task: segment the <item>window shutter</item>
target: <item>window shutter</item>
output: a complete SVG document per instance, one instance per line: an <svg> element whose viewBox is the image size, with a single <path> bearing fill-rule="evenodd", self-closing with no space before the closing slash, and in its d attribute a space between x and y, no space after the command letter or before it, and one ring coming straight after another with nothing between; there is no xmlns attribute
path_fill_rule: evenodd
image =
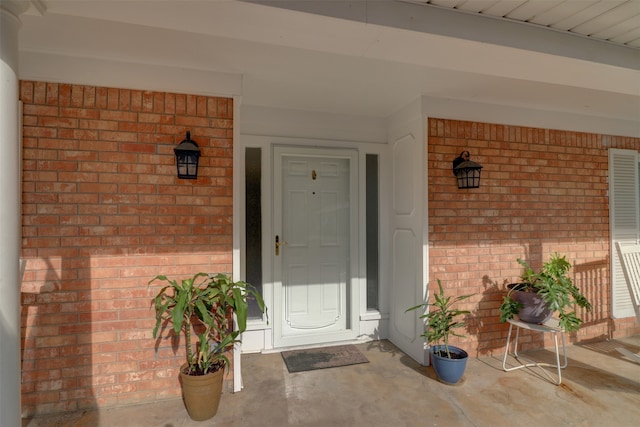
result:
<svg viewBox="0 0 640 427"><path fill-rule="evenodd" d="M640 233L638 179L638 153L633 150L609 149L609 199L611 238L612 304L612 314L614 318L633 317L634 313L630 295L625 280L616 247L616 242L637 244Z"/></svg>

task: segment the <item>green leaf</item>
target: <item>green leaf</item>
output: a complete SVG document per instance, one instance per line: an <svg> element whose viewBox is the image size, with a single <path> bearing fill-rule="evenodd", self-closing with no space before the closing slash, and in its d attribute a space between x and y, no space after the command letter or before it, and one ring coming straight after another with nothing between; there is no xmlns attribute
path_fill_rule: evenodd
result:
<svg viewBox="0 0 640 427"><path fill-rule="evenodd" d="M508 295L504 297L504 298L499 310L500 314L500 321L505 322L510 319L514 317L524 305L521 303L514 300Z"/></svg>
<svg viewBox="0 0 640 427"><path fill-rule="evenodd" d="M185 315L185 311L189 298L188 293L182 291L179 295L174 308L171 314L172 320L174 327L174 331L177 335L181 330Z"/></svg>
<svg viewBox="0 0 640 427"><path fill-rule="evenodd" d="M210 313L205 304L202 300L196 300L195 303L197 309L199 314L199 317L204 324L208 325L212 323L213 319Z"/></svg>
<svg viewBox="0 0 640 427"><path fill-rule="evenodd" d="M237 324L237 327L240 332L244 332L246 329L246 325L248 308L243 291L239 288L234 288L232 291L235 304Z"/></svg>

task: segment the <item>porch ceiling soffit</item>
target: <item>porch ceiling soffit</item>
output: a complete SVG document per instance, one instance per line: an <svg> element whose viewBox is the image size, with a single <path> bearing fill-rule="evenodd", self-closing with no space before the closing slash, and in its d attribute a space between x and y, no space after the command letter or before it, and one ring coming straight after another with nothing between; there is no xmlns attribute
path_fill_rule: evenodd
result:
<svg viewBox="0 0 640 427"><path fill-rule="evenodd" d="M243 102L247 104L385 117L420 94L458 99L481 99L509 105L523 105L637 121L640 111L640 73L636 68L618 66L401 28L305 13L238 1L215 1L201 2L179 1L146 2L92 1L83 2L46 0L46 11L24 15L20 39L21 52L43 52L133 62L241 75Z"/></svg>

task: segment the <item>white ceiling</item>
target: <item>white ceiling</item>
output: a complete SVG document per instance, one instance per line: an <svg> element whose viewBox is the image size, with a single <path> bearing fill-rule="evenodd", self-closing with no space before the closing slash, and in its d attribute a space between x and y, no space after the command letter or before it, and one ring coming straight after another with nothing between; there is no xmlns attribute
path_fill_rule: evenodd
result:
<svg viewBox="0 0 640 427"><path fill-rule="evenodd" d="M509 20L513 20L559 31L564 31L609 42L636 48L640 48L640 0L428 0L417 3L445 8L467 13Z"/></svg>
<svg viewBox="0 0 640 427"><path fill-rule="evenodd" d="M22 16L19 45L22 59L38 55L57 55L61 57L103 59L120 62L179 68L241 76L243 105L272 107L371 117L387 117L421 95L486 102L551 111L561 111L634 123L640 132L640 49L544 29L531 25L511 22L444 8L394 0L328 1L300 0L252 1L216 0L201 1L34 0L28 13ZM49 71L21 59L20 78L39 78ZM64 72L60 71L58 79L64 81ZM617 3L638 4L638 0ZM524 3L504 0L498 3Z"/></svg>

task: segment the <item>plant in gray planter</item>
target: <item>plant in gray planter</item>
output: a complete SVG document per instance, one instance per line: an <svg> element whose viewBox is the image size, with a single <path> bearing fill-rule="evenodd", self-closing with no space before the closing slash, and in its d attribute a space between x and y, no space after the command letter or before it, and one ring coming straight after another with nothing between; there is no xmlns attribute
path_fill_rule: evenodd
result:
<svg viewBox="0 0 640 427"><path fill-rule="evenodd" d="M261 311L265 311L263 299L253 286L243 281L234 282L227 274L212 275L207 273L198 273L192 277L179 282L162 275L157 276L150 281L149 286L156 280L166 283L152 301L155 311L156 322L152 337L157 338L161 326L172 325L172 330L175 335L184 334L187 361L180 369L184 400L187 411L192 419L198 421L209 419L216 414L221 396L224 370L230 365L227 354L239 340L239 336L246 328L248 306L247 297L255 298ZM192 342L192 332L197 336L197 341ZM235 329L232 320L235 315Z"/></svg>
<svg viewBox="0 0 640 427"><path fill-rule="evenodd" d="M430 348L431 360L435 371L439 379L447 383L457 383L465 371L468 354L464 350L449 344L449 336L465 337L454 330L465 326L464 320L459 320L460 316L471 313L469 311L453 308L454 305L463 300L470 298L473 294L454 297L446 296L440 280L438 278L439 293L435 294L433 303L423 303L407 309L406 312L422 308L428 311L419 317L425 321L425 330L420 336L425 338L429 344L433 344Z"/></svg>
<svg viewBox="0 0 640 427"><path fill-rule="evenodd" d="M543 323L551 317L554 313L558 313L560 327L569 332L578 330L582 323L582 319L578 318L575 309L576 305L591 311L591 305L588 300L573 283L568 273L571 267L565 256L554 252L537 273L528 263L521 259L516 260L524 269L520 283L509 285L509 289L500 307L500 321L505 322L517 315L520 320L531 323Z"/></svg>

